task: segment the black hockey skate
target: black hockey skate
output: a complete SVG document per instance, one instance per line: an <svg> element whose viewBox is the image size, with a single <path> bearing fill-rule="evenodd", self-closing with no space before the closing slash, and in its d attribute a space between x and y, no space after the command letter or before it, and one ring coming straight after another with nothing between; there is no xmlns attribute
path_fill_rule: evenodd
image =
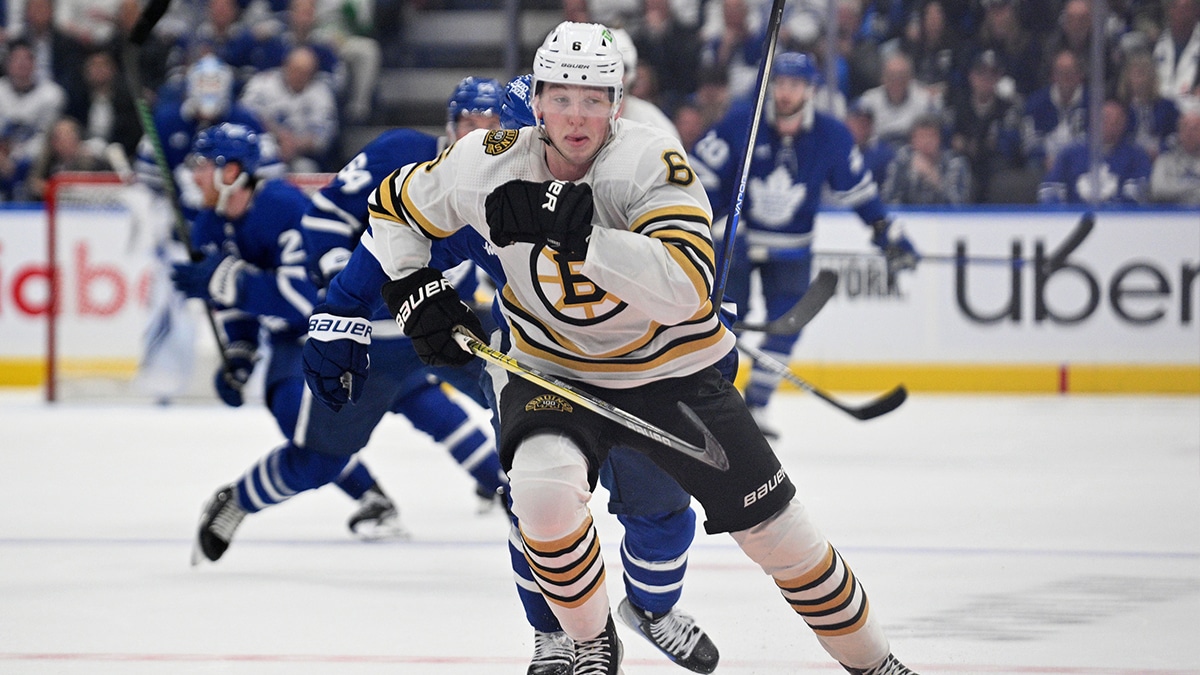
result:
<svg viewBox="0 0 1200 675"><path fill-rule="evenodd" d="M575 664L574 675L622 675L621 664L623 656L623 647L617 634L614 622L610 614L603 633L591 640L575 643Z"/></svg>
<svg viewBox="0 0 1200 675"><path fill-rule="evenodd" d="M664 614L655 615L633 606L629 599L625 597L618 606L618 614L624 623L638 632L678 665L697 673L712 673L718 665L719 653L714 643L690 616L674 609Z"/></svg>
<svg viewBox="0 0 1200 675"><path fill-rule="evenodd" d="M575 658L574 645L570 637L561 631L551 633L535 631L534 646L534 652L526 675L572 675L574 671Z"/></svg>
<svg viewBox="0 0 1200 675"><path fill-rule="evenodd" d="M219 489L212 497L203 509L191 562L193 566L198 564L202 557L213 562L219 560L229 546L235 531L247 513L238 503L234 485L230 484Z"/></svg>
<svg viewBox="0 0 1200 675"><path fill-rule="evenodd" d="M873 668L867 669L858 669L845 667L847 671L853 675L917 675L917 673L905 666L900 662L890 653L882 663Z"/></svg>
<svg viewBox="0 0 1200 675"><path fill-rule="evenodd" d="M408 534L399 523L398 511L391 499L375 484L359 498L359 509L349 518L348 525L351 532L362 539L370 541L389 538L407 538Z"/></svg>

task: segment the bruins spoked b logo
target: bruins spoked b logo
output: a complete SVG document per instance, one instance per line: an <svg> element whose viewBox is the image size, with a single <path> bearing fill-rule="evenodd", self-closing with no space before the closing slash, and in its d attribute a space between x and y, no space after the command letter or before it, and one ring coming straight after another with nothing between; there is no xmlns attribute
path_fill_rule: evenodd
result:
<svg viewBox="0 0 1200 675"><path fill-rule="evenodd" d="M602 321L623 309L626 305L623 301L608 293L579 271L584 261L543 246L534 248L531 261L534 285L544 305L553 312L559 321L576 325L591 325Z"/></svg>

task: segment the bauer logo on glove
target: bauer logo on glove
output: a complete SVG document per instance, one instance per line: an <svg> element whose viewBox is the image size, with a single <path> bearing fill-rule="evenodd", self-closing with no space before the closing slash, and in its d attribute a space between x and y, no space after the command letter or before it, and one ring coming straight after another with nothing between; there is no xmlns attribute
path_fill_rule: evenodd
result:
<svg viewBox="0 0 1200 675"><path fill-rule="evenodd" d="M416 292L406 297L400 305L396 308L394 313L397 321L403 331L409 318L414 310L429 298L443 291L447 290L454 292L452 285L445 278L439 278L430 281L417 288Z"/></svg>

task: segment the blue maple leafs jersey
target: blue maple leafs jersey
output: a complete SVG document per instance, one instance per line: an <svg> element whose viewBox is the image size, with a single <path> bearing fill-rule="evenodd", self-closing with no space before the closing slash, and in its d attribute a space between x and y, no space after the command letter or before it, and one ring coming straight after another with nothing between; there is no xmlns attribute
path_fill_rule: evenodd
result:
<svg viewBox="0 0 1200 675"><path fill-rule="evenodd" d="M758 130L738 227L744 229L750 245L775 249L802 248L811 245L814 219L822 204L822 192L827 185L839 202L855 210L865 223L871 223L886 218L886 209L879 197L877 187L847 127L836 118L816 111L805 130L792 139L782 138L765 117ZM727 215L740 181L744 153L754 101L742 100L735 104L722 120L694 145L691 153L692 165L703 182L716 218Z"/></svg>
<svg viewBox="0 0 1200 675"><path fill-rule="evenodd" d="M372 255L353 253L360 239L370 236L367 196L390 175L405 165L434 159L440 150L440 139L414 130L397 129L383 133L364 147L337 175L332 182L313 196L311 205L302 220L310 274L323 286L328 286L326 302L334 307L355 308L368 314L370 319L392 319L378 291L389 279ZM472 231L434 243L430 266L446 271L451 270L468 261L476 263L501 287L504 278L497 259L486 249L484 239ZM468 266L463 273L449 279L464 299L472 299L476 286L473 267Z"/></svg>
<svg viewBox="0 0 1200 675"><path fill-rule="evenodd" d="M207 255L223 252L240 258L252 267L244 271L239 279L237 305L228 309L239 311L220 313L227 324L253 318L276 337L289 338L306 333L308 317L318 298L318 288L307 275L304 243L298 225L310 201L304 192L282 179L271 179L261 184L247 213L238 219L230 221L210 209L200 212L193 225L192 238L195 249Z"/></svg>

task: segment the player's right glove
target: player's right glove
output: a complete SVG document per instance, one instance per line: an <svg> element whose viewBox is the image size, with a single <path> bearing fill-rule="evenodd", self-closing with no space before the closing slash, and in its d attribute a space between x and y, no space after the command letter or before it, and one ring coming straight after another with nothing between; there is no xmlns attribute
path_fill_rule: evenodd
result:
<svg viewBox="0 0 1200 675"><path fill-rule="evenodd" d="M334 308L323 304L315 307L309 319L308 336L302 350L304 375L309 388L319 401L337 413L345 403L357 403L368 375L369 363L369 349L372 327L364 312L356 309Z"/></svg>
<svg viewBox="0 0 1200 675"><path fill-rule="evenodd" d="M914 246L904 232L903 228L899 223L886 219L881 219L871 224L874 234L871 242L884 253L886 260L889 277L894 277L898 272L915 269L920 258Z"/></svg>
<svg viewBox="0 0 1200 675"><path fill-rule="evenodd" d="M591 185L584 183L550 181L539 183L521 180L514 180L496 187L485 200L486 216L492 242L499 246L507 246L515 242L545 244L557 251L563 251L582 256L586 255L594 211Z"/></svg>
<svg viewBox="0 0 1200 675"><path fill-rule="evenodd" d="M243 390L253 371L255 363L256 350L255 345L249 342L238 341L226 346L224 350L224 361L217 371L214 380L215 389L218 395L224 403L232 407L239 407L244 403Z"/></svg>
<svg viewBox="0 0 1200 675"><path fill-rule="evenodd" d="M454 326L461 326L477 337L484 334L480 320L461 299L451 284L435 269L423 267L401 279L388 282L382 288L383 299L402 330L412 341L415 351L424 363L431 366L461 366L470 362L474 355L460 346L453 337Z"/></svg>

